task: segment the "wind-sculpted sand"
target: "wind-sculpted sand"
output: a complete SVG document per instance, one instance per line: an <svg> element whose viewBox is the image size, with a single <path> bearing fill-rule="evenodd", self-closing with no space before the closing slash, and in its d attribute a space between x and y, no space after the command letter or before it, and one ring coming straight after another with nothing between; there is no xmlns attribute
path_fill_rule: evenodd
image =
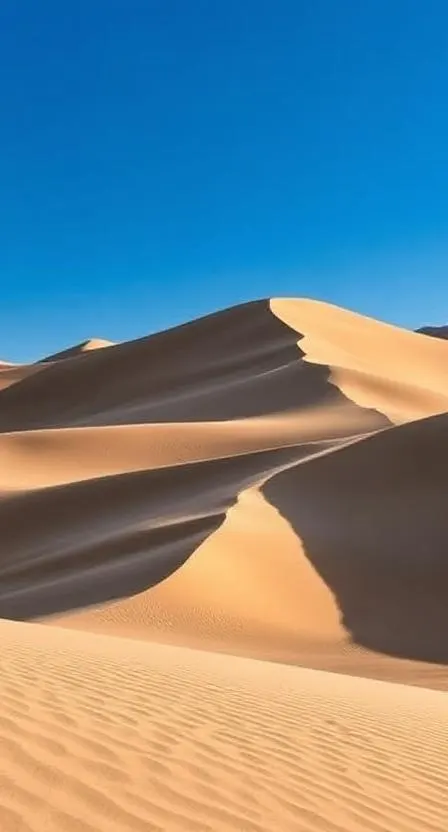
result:
<svg viewBox="0 0 448 832"><path fill-rule="evenodd" d="M0 613L3 629L0 818L6 830L178 829L243 830L445 830L448 823L446 729L448 677L448 341L406 331L322 303L304 300L271 300L242 305L157 335L119 344L93 338L28 366L0 364Z"/></svg>
<svg viewBox="0 0 448 832"><path fill-rule="evenodd" d="M3 672L0 681L2 746L0 820L4 829L65 832L173 830L309 832L377 832L381 830L446 830L448 786L446 695L439 692L230 657L47 628L44 632L39 626L4 622L1 627Z"/></svg>

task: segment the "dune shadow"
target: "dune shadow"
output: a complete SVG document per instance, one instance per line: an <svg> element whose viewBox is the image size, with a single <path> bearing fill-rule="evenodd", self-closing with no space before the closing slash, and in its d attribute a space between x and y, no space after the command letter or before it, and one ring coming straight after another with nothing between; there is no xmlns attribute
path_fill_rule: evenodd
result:
<svg viewBox="0 0 448 832"><path fill-rule="evenodd" d="M137 594L164 580L181 567L203 542L224 522L228 509L236 502L239 492L274 469L308 452L305 446L250 453L240 458L226 458L101 478L28 492L0 501L0 617L18 620L27 620L109 602Z"/></svg>
<svg viewBox="0 0 448 832"><path fill-rule="evenodd" d="M302 336L278 319L271 311L267 299L232 308L153 336L81 354L67 360L46 365L42 371L0 392L0 432L48 427L167 422L215 421L245 418L316 406L347 403L345 396L329 382L330 372L328 367L303 361L304 354L298 345Z"/></svg>
<svg viewBox="0 0 448 832"><path fill-rule="evenodd" d="M210 517L203 517L159 529L121 534L116 538L73 550L70 557L64 556L60 563L28 565L21 575L18 569L9 580L3 580L0 596L0 618L26 621L89 607L93 607L125 599L149 589L167 578L182 566L207 537L217 530L225 518L225 514L218 514Z"/></svg>
<svg viewBox="0 0 448 832"><path fill-rule="evenodd" d="M340 610L342 622L353 642L373 650L401 657L448 664L448 415L444 414L379 433L367 439L276 475L264 485L264 495L291 525L302 541L307 557L334 595Z"/></svg>

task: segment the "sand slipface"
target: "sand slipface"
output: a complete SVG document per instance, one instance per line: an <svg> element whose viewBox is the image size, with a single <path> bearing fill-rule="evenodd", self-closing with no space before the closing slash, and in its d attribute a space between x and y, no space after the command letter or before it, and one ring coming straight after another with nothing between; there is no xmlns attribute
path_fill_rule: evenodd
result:
<svg viewBox="0 0 448 832"><path fill-rule="evenodd" d="M92 339L27 366L0 364L0 613L3 653L0 741L3 745L0 797L0 825L7 830L317 830L446 830L448 821L446 730L448 675L448 565L446 547L448 536L448 341L406 331L315 301L276 298L242 305L157 335L121 344Z"/></svg>

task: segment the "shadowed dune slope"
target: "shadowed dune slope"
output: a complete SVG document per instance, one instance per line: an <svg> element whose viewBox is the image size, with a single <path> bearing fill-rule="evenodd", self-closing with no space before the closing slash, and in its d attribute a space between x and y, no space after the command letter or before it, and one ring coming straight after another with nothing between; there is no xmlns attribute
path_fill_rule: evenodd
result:
<svg viewBox="0 0 448 832"><path fill-rule="evenodd" d="M237 456L260 450L267 450L301 444L309 445L309 454L331 447L374 430L378 425L378 418L374 411L365 411L343 404L328 408L306 409L307 412L222 422L176 423L78 428L44 429L0 434L0 492L23 491L140 470L149 470L185 463L230 456Z"/></svg>
<svg viewBox="0 0 448 832"><path fill-rule="evenodd" d="M3 542L0 576L0 618L27 618L132 594L159 581L185 561L202 539L220 524L239 493L275 470L306 454L307 447L293 446L288 448L245 455L242 459L234 457L93 479L88 481L15 493L0 501L0 538Z"/></svg>
<svg viewBox="0 0 448 832"><path fill-rule="evenodd" d="M270 302L272 312L300 334L300 348L304 351L305 361L328 366L330 370L330 380L349 399L365 407L374 407L394 422L401 422L448 410L448 369L446 344L354 313L331 305L312 300L274 299Z"/></svg>
<svg viewBox="0 0 448 832"><path fill-rule="evenodd" d="M154 336L80 354L68 361L51 363L44 372L0 393L0 431L12 431L47 427L238 419L345 402L347 398L329 379L329 370L325 363L310 363L303 360L303 353L297 345L300 335L272 313L268 301L259 301L221 312ZM384 416L378 419L378 424L388 423Z"/></svg>
<svg viewBox="0 0 448 832"><path fill-rule="evenodd" d="M275 299L254 302L220 312L166 332L103 349L94 348L111 342L87 342L51 357L45 373L27 379L0 393L0 429L4 431L61 426L237 419L349 401L377 410L391 421L401 421L447 410L447 372L445 344L316 301ZM54 359L69 356L69 362Z"/></svg>
<svg viewBox="0 0 448 832"><path fill-rule="evenodd" d="M341 649L350 642L377 652L440 663L448 662L445 633L448 627L448 585L446 491L448 415L441 415L383 431L330 451L322 450L287 463L282 471L272 470L257 487L241 491L218 531L206 538L184 566L150 591L98 611L88 611L65 619L65 625L198 645L204 644L213 649L353 671L368 672L368 663L352 652L341 654ZM390 663L376 667L374 674L392 678L412 677L412 668L401 666L394 670ZM426 679L421 667L415 669L415 681ZM448 686L447 673L442 686Z"/></svg>
<svg viewBox="0 0 448 832"><path fill-rule="evenodd" d="M0 619L1 642L0 707L0 829L10 832L436 832L447 830L448 780L447 734L448 648L448 341L401 330L322 303L279 299L243 305L157 335L122 344L86 342L32 366L0 365L0 581Z"/></svg>
<svg viewBox="0 0 448 832"><path fill-rule="evenodd" d="M36 364L31 364L17 365L4 363L0 363L0 391L1 391L39 372L43 368Z"/></svg>
<svg viewBox="0 0 448 832"><path fill-rule="evenodd" d="M440 663L448 661L443 635L447 626L446 512L447 442L448 374L448 344L314 301L272 300L243 305L154 336L102 349L87 349L44 365L42 371L0 392L0 617L29 619L64 613L63 626L88 628L294 662L315 651L328 657L352 644L385 654ZM357 667L352 650L349 668ZM102 606L75 614L75 609Z"/></svg>
<svg viewBox="0 0 448 832"><path fill-rule="evenodd" d="M447 519L448 414L442 414L371 436L360 442L273 477L264 486L264 494L301 538L308 559L334 595L341 613L343 625L355 642L375 650L416 658L447 663L448 597Z"/></svg>
<svg viewBox="0 0 448 832"><path fill-rule="evenodd" d="M445 339L448 339L448 325L436 327L432 326L426 326L421 328L417 330L417 332L434 337Z"/></svg>
<svg viewBox="0 0 448 832"><path fill-rule="evenodd" d="M90 351L112 346L115 344L111 341L103 339L93 338L95 339L88 339L80 343L41 359L41 363L52 362L69 358L72 358Z"/></svg>

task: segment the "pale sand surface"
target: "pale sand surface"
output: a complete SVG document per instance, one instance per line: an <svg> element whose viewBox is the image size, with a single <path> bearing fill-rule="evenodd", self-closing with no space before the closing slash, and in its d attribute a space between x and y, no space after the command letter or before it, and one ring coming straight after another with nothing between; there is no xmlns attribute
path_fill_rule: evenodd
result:
<svg viewBox="0 0 448 832"><path fill-rule="evenodd" d="M445 693L218 655L66 631L4 621L1 626L2 660L0 722L2 735L0 820L3 829L60 832L191 830L266 832L403 832L444 832L448 815L448 729Z"/></svg>
<svg viewBox="0 0 448 832"><path fill-rule="evenodd" d="M243 305L163 333L118 345L95 338L29 366L0 364L0 489L0 611L2 635L0 828L8 830L196 829L223 830L445 830L448 826L447 768L448 680L448 341L409 332L325 304L306 300L272 300Z"/></svg>

